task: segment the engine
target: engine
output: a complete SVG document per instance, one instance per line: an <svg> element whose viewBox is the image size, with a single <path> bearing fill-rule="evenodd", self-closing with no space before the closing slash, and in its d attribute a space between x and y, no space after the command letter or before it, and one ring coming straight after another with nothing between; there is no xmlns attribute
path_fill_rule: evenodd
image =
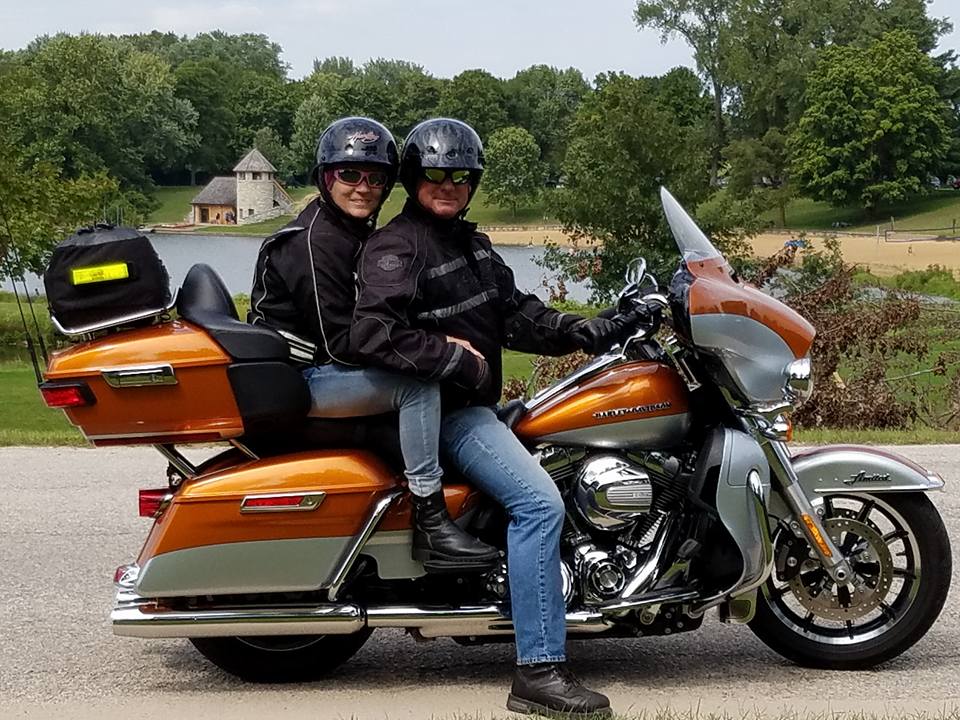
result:
<svg viewBox="0 0 960 720"><path fill-rule="evenodd" d="M648 537L658 523L659 517L683 496L685 484L680 478L680 462L674 458L654 453L636 455L555 448L542 458L544 466L557 483L567 500L570 511L563 541L565 592L569 603L570 579L580 600L590 604L602 603L619 597L639 570L648 547Z"/></svg>
<svg viewBox="0 0 960 720"><path fill-rule="evenodd" d="M590 458L581 466L574 489L576 507L588 524L597 529L607 531L624 530L637 522L639 517L649 512L653 501L653 490L650 476L641 468L616 455L601 455Z"/></svg>

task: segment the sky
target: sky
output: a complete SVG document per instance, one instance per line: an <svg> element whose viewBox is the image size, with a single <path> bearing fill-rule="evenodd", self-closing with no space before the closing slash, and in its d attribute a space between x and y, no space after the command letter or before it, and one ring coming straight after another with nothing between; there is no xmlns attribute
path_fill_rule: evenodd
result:
<svg viewBox="0 0 960 720"><path fill-rule="evenodd" d="M462 70L480 67L502 77L512 77L518 70L537 64L579 68L588 79L607 70L624 71L632 75L658 75L678 65L693 65L689 48L678 39L661 44L657 31L637 31L632 22L633 0L347 0L157 0L147 3L134 0L0 0L0 49L20 49L38 35L82 31L123 34L159 30L191 35L216 28L233 33L261 32L282 47L293 78L309 74L314 57L347 56L360 63L374 57L410 60L438 77L451 77ZM960 3L956 0L933 0L930 14L951 18L958 27L941 42L941 49L960 49Z"/></svg>

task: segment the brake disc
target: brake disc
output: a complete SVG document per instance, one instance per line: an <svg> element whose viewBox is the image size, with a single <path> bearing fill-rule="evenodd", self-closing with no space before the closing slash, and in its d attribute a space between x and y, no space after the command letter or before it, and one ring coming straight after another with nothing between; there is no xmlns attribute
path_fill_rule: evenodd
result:
<svg viewBox="0 0 960 720"><path fill-rule="evenodd" d="M811 568L804 567L788 581L795 597L804 608L822 618L838 621L850 621L858 619L877 609L889 591L893 580L893 557L879 530L873 523L861 521L850 516L854 513L845 513L841 516L824 519L823 525L836 546L842 550L854 570L854 579L849 583L839 586L820 566L819 561L810 561Z"/></svg>

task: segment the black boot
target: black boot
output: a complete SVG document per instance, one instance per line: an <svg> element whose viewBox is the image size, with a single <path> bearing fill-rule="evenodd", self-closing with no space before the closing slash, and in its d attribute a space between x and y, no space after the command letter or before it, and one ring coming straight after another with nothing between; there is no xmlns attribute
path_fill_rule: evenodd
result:
<svg viewBox="0 0 960 720"><path fill-rule="evenodd" d="M608 698L583 686L563 662L517 666L507 704L510 711L526 714L536 714L556 718L605 718L612 714Z"/></svg>
<svg viewBox="0 0 960 720"><path fill-rule="evenodd" d="M495 548L480 541L461 529L449 517L443 492L439 491L426 497L411 495L414 528L413 541L413 558L422 562L428 571L443 572L462 570L484 570L499 562L500 552Z"/></svg>

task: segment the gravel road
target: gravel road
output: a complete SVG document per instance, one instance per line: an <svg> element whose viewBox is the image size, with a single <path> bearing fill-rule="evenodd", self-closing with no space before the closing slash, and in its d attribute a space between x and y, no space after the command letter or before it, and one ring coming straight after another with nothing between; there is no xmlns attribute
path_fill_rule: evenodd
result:
<svg viewBox="0 0 960 720"><path fill-rule="evenodd" d="M379 631L351 662L326 682L297 686L250 686L223 674L200 657L186 641L145 641L112 636L108 620L114 567L134 557L149 527L136 513L136 489L162 485L165 461L151 449L1 448L0 453L0 718L230 718L299 717L322 718L503 718L513 647L508 644L465 649L446 639L417 644L398 631ZM884 713L952 710L960 707L960 587L955 568L951 595L940 619L927 636L909 652L878 671L850 673L819 672L797 668L766 649L746 628L720 625L711 615L699 632L667 638L570 642L571 664L586 681L609 694L616 710L626 714L665 708L706 713L865 711ZM903 447L896 450L944 475L948 491L933 495L957 548L960 533L960 445Z"/></svg>

